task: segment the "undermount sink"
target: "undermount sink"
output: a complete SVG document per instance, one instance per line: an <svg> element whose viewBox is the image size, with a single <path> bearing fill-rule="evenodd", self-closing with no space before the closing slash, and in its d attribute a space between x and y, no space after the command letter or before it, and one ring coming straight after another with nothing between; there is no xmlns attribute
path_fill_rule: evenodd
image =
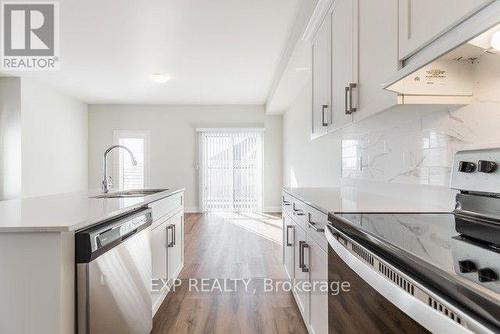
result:
<svg viewBox="0 0 500 334"><path fill-rule="evenodd" d="M100 199L105 198L120 198L141 197L151 195L157 193L168 190L168 188L164 188L166 189L144 189L116 191L114 192L105 193L95 196L90 197L92 198Z"/></svg>

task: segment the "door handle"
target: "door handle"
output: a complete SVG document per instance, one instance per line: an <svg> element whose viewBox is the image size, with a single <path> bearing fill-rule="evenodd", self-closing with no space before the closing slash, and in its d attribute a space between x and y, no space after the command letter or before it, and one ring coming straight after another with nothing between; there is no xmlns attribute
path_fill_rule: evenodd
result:
<svg viewBox="0 0 500 334"><path fill-rule="evenodd" d="M173 231L173 229L174 225L170 225L168 226L167 227L167 247L170 248L174 246L173 240L173 236L170 240L169 237L169 231ZM171 240L173 241L168 241Z"/></svg>
<svg viewBox="0 0 500 334"><path fill-rule="evenodd" d="M289 238L289 231L291 228L293 232L293 226L291 225L287 225L286 228L286 246L288 247L292 247L293 245L294 244L290 243Z"/></svg>
<svg viewBox="0 0 500 334"><path fill-rule="evenodd" d="M344 100L345 104L345 113L346 115L350 114L349 107L348 108L349 100L348 96L349 94L349 89L350 89L347 85L345 88L345 102Z"/></svg>
<svg viewBox="0 0 500 334"><path fill-rule="evenodd" d="M300 209L296 209L295 204L294 202L293 204L293 208L294 214L298 215L299 216L303 216L304 214L304 212Z"/></svg>
<svg viewBox="0 0 500 334"><path fill-rule="evenodd" d="M284 206L290 206L291 204L289 201L285 200L285 196L282 197L282 202Z"/></svg>
<svg viewBox="0 0 500 334"><path fill-rule="evenodd" d="M321 109L322 115L322 126L328 126L329 124L325 119L325 110L328 109L328 105L322 105Z"/></svg>
<svg viewBox="0 0 500 334"><path fill-rule="evenodd" d="M310 271L308 267L305 264L305 255L304 253L306 248L309 248L309 245L304 241L300 241L299 244L299 264L302 271L303 272L308 272Z"/></svg>
<svg viewBox="0 0 500 334"><path fill-rule="evenodd" d="M175 247L176 243L176 225L172 225L173 227L173 233L172 231L173 237L173 244Z"/></svg>
<svg viewBox="0 0 500 334"><path fill-rule="evenodd" d="M349 115L357 111L357 108L353 106L353 89L358 87L356 83L350 83L349 86L345 86L345 114Z"/></svg>
<svg viewBox="0 0 500 334"><path fill-rule="evenodd" d="M299 268L302 269L303 267L303 257L302 248L303 250L302 245L306 242L304 241L299 241Z"/></svg>
<svg viewBox="0 0 500 334"><path fill-rule="evenodd" d="M312 221L311 218L311 213L308 213L308 220L309 226L317 232L324 232L324 228L321 228L317 227L318 223Z"/></svg>

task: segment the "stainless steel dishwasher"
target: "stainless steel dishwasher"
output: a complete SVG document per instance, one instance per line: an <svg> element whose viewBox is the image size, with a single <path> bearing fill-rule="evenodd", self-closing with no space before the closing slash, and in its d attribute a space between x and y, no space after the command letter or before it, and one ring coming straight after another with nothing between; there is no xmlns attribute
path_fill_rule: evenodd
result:
<svg viewBox="0 0 500 334"><path fill-rule="evenodd" d="M79 334L130 333L137 334L148 333L152 330L151 270L151 254L149 228L152 222L151 209L142 209L135 212L79 232L75 236L75 249L77 272L77 325Z"/></svg>

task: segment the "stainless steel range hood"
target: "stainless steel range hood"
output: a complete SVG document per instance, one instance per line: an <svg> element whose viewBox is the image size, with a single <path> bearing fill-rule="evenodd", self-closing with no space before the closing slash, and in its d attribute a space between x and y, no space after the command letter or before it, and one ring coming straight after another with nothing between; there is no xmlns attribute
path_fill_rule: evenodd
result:
<svg viewBox="0 0 500 334"><path fill-rule="evenodd" d="M385 89L398 93L398 104L439 104L462 105L469 104L479 100L494 96L496 102L500 101L500 73L500 49L493 48L491 43L492 37L497 31L500 37L500 1L497 1L437 39L415 55L405 60L402 69L384 85ZM493 79L488 77L495 77L496 81L495 94L490 93L491 87L486 87L487 84L491 84Z"/></svg>

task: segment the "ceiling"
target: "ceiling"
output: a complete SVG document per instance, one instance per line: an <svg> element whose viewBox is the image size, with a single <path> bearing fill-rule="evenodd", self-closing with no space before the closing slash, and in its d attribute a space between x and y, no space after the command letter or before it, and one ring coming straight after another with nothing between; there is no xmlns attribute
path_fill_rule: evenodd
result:
<svg viewBox="0 0 500 334"><path fill-rule="evenodd" d="M32 77L49 84L68 94L88 103L167 104L264 104L299 4L299 0L153 0L144 1L123 0L60 0L60 70L52 72L19 72L10 74ZM151 74L157 72L168 73L173 79L163 85L151 81Z"/></svg>

